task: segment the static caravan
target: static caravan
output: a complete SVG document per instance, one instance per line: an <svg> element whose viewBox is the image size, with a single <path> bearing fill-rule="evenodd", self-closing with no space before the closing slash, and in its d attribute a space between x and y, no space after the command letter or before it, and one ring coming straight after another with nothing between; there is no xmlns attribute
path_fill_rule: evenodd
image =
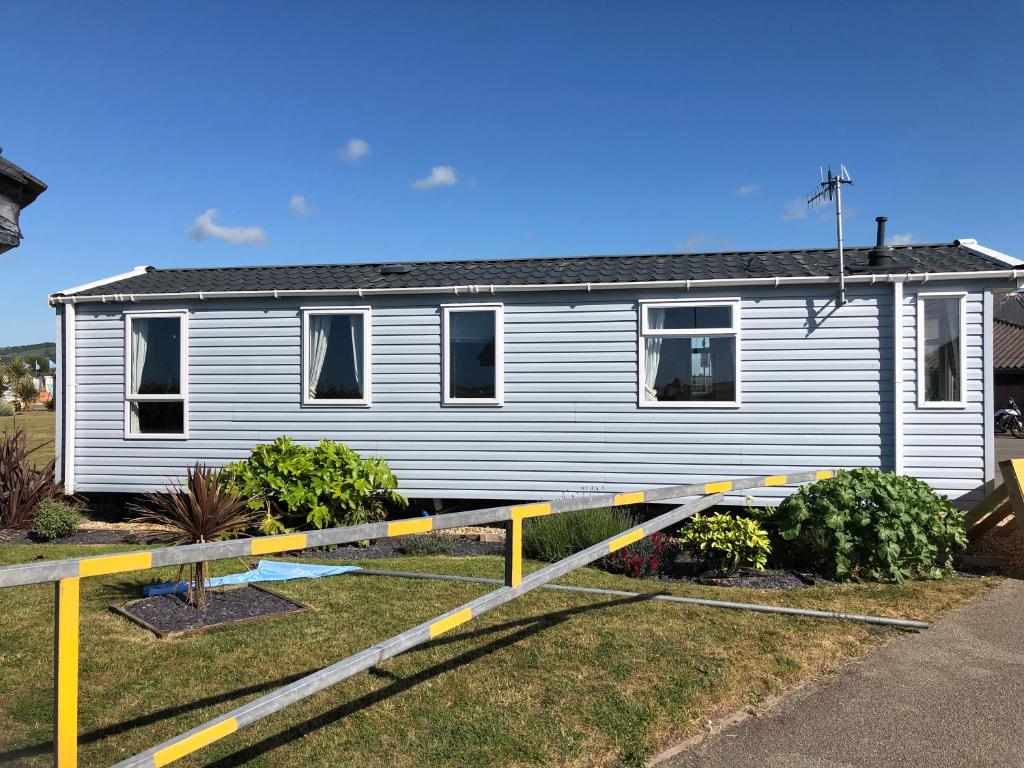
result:
<svg viewBox="0 0 1024 768"><path fill-rule="evenodd" d="M196 461L218 466L244 457L254 445L284 434L309 443L326 437L387 459L410 498L531 500L585 491L615 491L827 467L871 466L919 477L964 506L981 498L994 479L992 330L994 293L1017 289L1022 263L967 239L951 243L846 249L845 303L838 299L837 253L831 249L380 264L340 264L191 269L147 267L51 295L58 317L58 471L70 492L135 492L163 489Z"/></svg>

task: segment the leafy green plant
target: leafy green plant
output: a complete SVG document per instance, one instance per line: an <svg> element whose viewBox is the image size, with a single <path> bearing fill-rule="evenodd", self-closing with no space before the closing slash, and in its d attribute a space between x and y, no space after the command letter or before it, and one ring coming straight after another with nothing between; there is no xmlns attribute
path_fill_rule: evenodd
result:
<svg viewBox="0 0 1024 768"><path fill-rule="evenodd" d="M620 508L599 508L526 519L523 524L522 554L528 558L552 562L557 561L624 531L634 524L632 518Z"/></svg>
<svg viewBox="0 0 1024 768"><path fill-rule="evenodd" d="M14 416L15 412L14 406L10 403L4 400L0 400L0 417L10 417Z"/></svg>
<svg viewBox="0 0 1024 768"><path fill-rule="evenodd" d="M376 457L363 458L342 443L323 440L315 447L306 447L282 435L272 443L255 446L247 460L228 465L223 471L230 488L239 495L247 498L249 508L265 513L259 529L266 533L276 533L295 526L310 526L317 528L354 525L384 520L390 507L403 508L408 502L397 490L397 480L384 459Z"/></svg>
<svg viewBox="0 0 1024 768"><path fill-rule="evenodd" d="M46 499L39 503L36 514L32 523L32 530L37 538L47 541L64 538L71 536L77 531L81 521L81 517L77 508L70 504L54 499Z"/></svg>
<svg viewBox="0 0 1024 768"><path fill-rule="evenodd" d="M761 570L765 568L771 549L770 539L767 533L755 519L722 514L707 516L696 515L680 532L679 541L682 548L709 568L722 573L728 573L742 567L751 567Z"/></svg>
<svg viewBox="0 0 1024 768"><path fill-rule="evenodd" d="M238 536L254 525L258 517L257 513L247 508L245 500L232 493L223 481L222 473L198 464L188 470L184 487L179 484L169 493L147 493L144 503L130 506L138 515L134 522L156 527L149 537L152 541L173 545L211 542ZM175 581L180 580L183 573L188 573L187 602L205 609L207 598L207 563L199 562L180 566Z"/></svg>
<svg viewBox="0 0 1024 768"><path fill-rule="evenodd" d="M940 578L952 572L954 551L967 546L962 517L945 496L938 495L926 483L911 477L886 473L870 468L839 471L835 477L805 486L784 501L764 521L774 532L775 551L787 565L806 568L838 580L901 581L916 577Z"/></svg>
<svg viewBox="0 0 1024 768"><path fill-rule="evenodd" d="M403 537L400 550L405 555L450 555L454 549L454 541L452 536L446 535L413 534Z"/></svg>
<svg viewBox="0 0 1024 768"><path fill-rule="evenodd" d="M23 429L0 432L0 527L23 529L28 528L36 513L39 504L45 500L63 497L63 487L54 480L54 459L38 470L34 465L31 454L39 448L28 449L27 432Z"/></svg>
<svg viewBox="0 0 1024 768"><path fill-rule="evenodd" d="M631 544L599 560L596 565L603 570L636 578L648 578L656 576L669 568L674 561L677 553L677 545L671 538L659 532Z"/></svg>

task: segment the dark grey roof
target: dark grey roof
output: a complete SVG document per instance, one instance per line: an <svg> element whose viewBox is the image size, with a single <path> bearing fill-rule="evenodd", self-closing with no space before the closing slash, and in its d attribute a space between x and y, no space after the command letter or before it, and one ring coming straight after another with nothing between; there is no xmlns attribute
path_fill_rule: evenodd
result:
<svg viewBox="0 0 1024 768"><path fill-rule="evenodd" d="M442 287L473 285L545 285L721 279L736 279L835 275L837 257L835 249L806 249L802 250L518 259L407 262L408 270L384 270L385 264L342 264L160 269L75 293L80 296L95 295L285 290L333 290ZM1010 267L955 243L947 244L900 246L893 248L894 265L887 272L899 273L956 272L969 273ZM853 274L866 269L869 247L853 247L845 250L848 273Z"/></svg>

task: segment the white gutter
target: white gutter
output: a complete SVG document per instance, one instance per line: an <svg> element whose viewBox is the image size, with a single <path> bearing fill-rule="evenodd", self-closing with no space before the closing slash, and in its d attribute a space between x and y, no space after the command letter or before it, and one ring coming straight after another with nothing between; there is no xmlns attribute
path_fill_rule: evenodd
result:
<svg viewBox="0 0 1024 768"><path fill-rule="evenodd" d="M224 298L277 298L323 296L356 296L418 294L436 294L473 295L512 292L622 290L680 288L687 290L712 287L825 285L838 282L838 278L831 276L801 276L793 277L645 281L600 283L538 284L441 286L400 288L317 289L282 289L239 291L197 291L176 293L140 294L123 293L81 296L50 295L50 305L88 302L121 303L148 301L193 299L204 300ZM897 282L922 282L989 279L1024 280L1024 269L1001 269L988 271L936 273L874 274L855 274L846 277L846 282L858 284L889 284Z"/></svg>
<svg viewBox="0 0 1024 768"><path fill-rule="evenodd" d="M64 394L66 401L64 405L64 422L63 426L64 448L63 454L65 470L64 477L64 494L70 495L75 492L75 443L76 369L76 351L75 347L76 325L76 312L73 302L65 307L65 341L62 364L65 379Z"/></svg>
<svg viewBox="0 0 1024 768"><path fill-rule="evenodd" d="M904 384L903 357L904 353L903 336L903 282L894 282L893 287L893 347L894 359L893 363L894 433L894 473L900 475L904 473Z"/></svg>
<svg viewBox="0 0 1024 768"><path fill-rule="evenodd" d="M131 271L94 281L57 292L58 294L67 295L119 281L125 279L132 278L153 270L153 268L148 266L137 266Z"/></svg>
<svg viewBox="0 0 1024 768"><path fill-rule="evenodd" d="M56 322L56 329L55 354L57 366L55 370L54 385L55 436L54 441L55 453L54 478L57 483L62 483L64 476L64 419L63 414L66 398L64 394L65 376L63 372L65 358L64 347L64 332L67 312L69 308L73 313L75 308L71 307L57 311Z"/></svg>

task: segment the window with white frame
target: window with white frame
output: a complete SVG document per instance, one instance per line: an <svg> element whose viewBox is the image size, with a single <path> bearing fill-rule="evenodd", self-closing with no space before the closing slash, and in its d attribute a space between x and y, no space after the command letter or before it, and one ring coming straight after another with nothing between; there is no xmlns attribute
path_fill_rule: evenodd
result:
<svg viewBox="0 0 1024 768"><path fill-rule="evenodd" d="M144 436L149 438L174 437L181 438L187 436L187 313L183 311L126 313L126 404L126 437Z"/></svg>
<svg viewBox="0 0 1024 768"><path fill-rule="evenodd" d="M369 307L354 308L303 309L303 404L369 405L371 401L371 320Z"/></svg>
<svg viewBox="0 0 1024 768"><path fill-rule="evenodd" d="M640 406L737 406L740 400L739 341L739 301L733 301L681 302L653 302L641 304L640 359Z"/></svg>
<svg viewBox="0 0 1024 768"><path fill-rule="evenodd" d="M500 405L503 401L503 310L502 305L458 305L443 307L444 345L443 402L447 404L463 404Z"/></svg>
<svg viewBox="0 0 1024 768"><path fill-rule="evenodd" d="M918 294L918 391L919 405L923 407L948 406L961 406L964 402L964 352L965 294L936 294Z"/></svg>

